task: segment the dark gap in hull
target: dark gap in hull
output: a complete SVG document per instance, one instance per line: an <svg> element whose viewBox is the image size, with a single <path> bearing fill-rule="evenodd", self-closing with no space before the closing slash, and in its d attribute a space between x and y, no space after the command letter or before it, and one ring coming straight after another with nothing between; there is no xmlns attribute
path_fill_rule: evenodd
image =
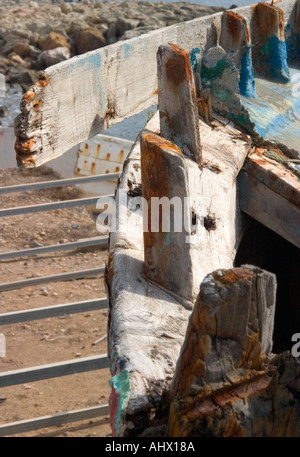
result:
<svg viewBox="0 0 300 457"><path fill-rule="evenodd" d="M238 250L234 263L237 267L243 264L251 264L276 274L277 280L277 289L275 321L273 339L273 352L278 353L291 349L294 343L291 340L293 333L300 333L300 250L295 246L271 230L245 214L246 231Z"/></svg>

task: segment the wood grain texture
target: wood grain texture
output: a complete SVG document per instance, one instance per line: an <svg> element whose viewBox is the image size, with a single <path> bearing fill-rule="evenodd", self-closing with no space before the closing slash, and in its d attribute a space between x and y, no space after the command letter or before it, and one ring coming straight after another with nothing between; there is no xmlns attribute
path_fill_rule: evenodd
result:
<svg viewBox="0 0 300 457"><path fill-rule="evenodd" d="M116 194L116 220L119 224L117 230L110 234L109 260L106 276L110 307L108 347L112 377L120 376L127 371L129 385L126 398L112 414L113 432L119 436L135 436L148 432L149 426L161 430L167 417L160 412L164 406L164 395L168 392L183 341L190 312L180 298L144 278L144 264L143 218L141 208L141 176L140 147L139 138L124 164L124 168ZM190 240L190 247L193 278L193 297L197 298L201 281L206 275L217 268L231 268L242 232L240 214L236 197L236 177L244 162L250 147L247 136L243 135L225 120L219 119L211 127L200 121L199 125L200 133L204 139L203 148L203 167L201 171L194 160L186 158L189 191L196 216L196 229ZM147 126L147 131L159 132L159 118L157 114ZM120 198L123 192L128 198L128 205ZM112 397L117 398L116 388L112 388Z"/></svg>
<svg viewBox="0 0 300 457"><path fill-rule="evenodd" d="M26 166L38 166L62 154L75 145L93 136L112 125L157 103L157 75L156 55L158 47L163 43L173 42L184 48L188 52L195 47L210 46L216 44L216 36L214 30L219 27L221 16L217 14L164 28L124 42L120 42L74 58L49 68L43 74L40 81L25 94L21 106L21 115L16 119L15 130L17 138L16 149L19 162Z"/></svg>
<svg viewBox="0 0 300 457"><path fill-rule="evenodd" d="M192 302L193 298L193 284L190 248L187 238L190 234L189 211L187 204L189 193L187 174L184 157L180 149L174 144L155 134L146 133L141 136L141 170L143 205L144 233L144 247L145 273L148 279L181 297ZM197 124L198 135L199 137L199 129Z"/></svg>
<svg viewBox="0 0 300 457"><path fill-rule="evenodd" d="M188 53L184 50L173 44L159 46L157 55L158 61L158 107L160 115L160 128L161 136L170 141L180 148L183 154L191 158L201 165L201 148L198 124L198 114L195 83Z"/></svg>
<svg viewBox="0 0 300 457"><path fill-rule="evenodd" d="M265 364L266 358L271 352L275 309L276 281L275 275L251 266L246 266L239 268L216 271L207 276L202 283L198 298L188 324L186 336L177 365L170 392L171 403L167 435L179 437L192 436L246 436L242 420L235 415L235 403L243 400L247 402L252 395L256 395L267 388L271 380Z"/></svg>
<svg viewBox="0 0 300 457"><path fill-rule="evenodd" d="M281 153L273 156L283 161L279 162L265 155L269 153L268 149L261 148L257 148L246 160L243 168L238 178L239 196L241 209L246 213L266 226L297 247L300 248L300 185L299 178L291 171L286 167L285 163L288 159Z"/></svg>
<svg viewBox="0 0 300 457"><path fill-rule="evenodd" d="M71 59L51 67L41 74L39 81L25 94L21 103L21 114L16 118L15 125L17 159L19 164L28 167L38 166L63 154L74 146L99 133L110 126L157 103L157 86L156 55L158 47L163 43L174 43L189 52L195 49L204 51L218 44L221 32L222 13L217 14L178 24L151 32L142 36L108 46ZM255 50L257 39L253 25L253 7L236 8L235 12L245 18L253 36ZM293 15L294 0L282 0L281 5L285 22L290 22Z"/></svg>

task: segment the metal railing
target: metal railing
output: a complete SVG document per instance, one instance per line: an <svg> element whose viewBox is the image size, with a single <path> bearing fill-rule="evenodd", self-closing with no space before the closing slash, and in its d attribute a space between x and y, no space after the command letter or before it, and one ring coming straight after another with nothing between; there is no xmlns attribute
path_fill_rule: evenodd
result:
<svg viewBox="0 0 300 457"><path fill-rule="evenodd" d="M109 365L107 355L93 356L44 365L36 366L18 370L14 370L0 373L0 388L20 384L107 368ZM69 411L51 415L0 425L0 436L6 436L39 429L109 415L109 406L105 405L91 407L75 411ZM101 298L57 305L0 314L0 326L10 324L96 310L107 308L107 298ZM103 236L73 242L0 253L0 260L19 258L52 252L94 246L107 246L108 236ZM72 178L2 187L0 187L0 195L4 194L80 184L96 181L113 180L119 177L119 173L109 174L76 178ZM28 279L13 282L0 284L0 292L51 282L73 280L103 274L105 270L105 266L97 268ZM106 196L85 198L21 207L4 209L0 210L0 217L12 216L16 215L96 204L101 199L104 203L106 198L111 198L112 194Z"/></svg>

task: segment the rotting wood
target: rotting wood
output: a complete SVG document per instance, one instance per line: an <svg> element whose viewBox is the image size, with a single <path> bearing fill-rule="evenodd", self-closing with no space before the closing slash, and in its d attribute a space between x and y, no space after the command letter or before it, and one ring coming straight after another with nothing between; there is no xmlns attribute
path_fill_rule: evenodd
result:
<svg viewBox="0 0 300 457"><path fill-rule="evenodd" d="M189 214L187 204L189 193L185 161L181 151L178 147L160 136L149 133L145 133L141 138L141 171L143 204L148 206L143 208L144 226L144 239L145 273L148 278L164 288L189 301L193 301L193 283L190 247L187 238L190 234L190 223L187 228Z"/></svg>
<svg viewBox="0 0 300 457"><path fill-rule="evenodd" d="M177 365L171 388L170 397L171 402L167 435L173 437L202 436L243 436L247 435L244 425L251 413L244 408L244 416L239 416L242 399L250 410L251 398L266 390L271 381L266 364L267 356L271 353L275 308L276 281L275 275L251 266L244 267L227 270L218 270L207 276L202 283L199 296L189 321L186 336ZM255 416L250 418L255 422Z"/></svg>
<svg viewBox="0 0 300 457"><path fill-rule="evenodd" d="M255 88L254 77L252 69L252 47L250 30L245 18L238 14L232 11L225 11L223 14L222 26L220 40L220 44L225 51L231 54L236 68L240 71L239 88L241 95L251 98L255 95Z"/></svg>
<svg viewBox="0 0 300 457"><path fill-rule="evenodd" d="M253 51L253 61L255 69L263 75L279 82L285 83L289 81L288 57L287 53L285 37L285 23L283 10L277 6L271 5L266 2L260 2L255 6L254 25L255 28L254 37L256 44Z"/></svg>
<svg viewBox="0 0 300 457"><path fill-rule="evenodd" d="M201 148L199 131L196 92L193 74L188 53L184 50L173 44L161 45L158 50L158 107L160 115L160 133L162 137L170 141L178 146L184 155L194 159L201 166Z"/></svg>

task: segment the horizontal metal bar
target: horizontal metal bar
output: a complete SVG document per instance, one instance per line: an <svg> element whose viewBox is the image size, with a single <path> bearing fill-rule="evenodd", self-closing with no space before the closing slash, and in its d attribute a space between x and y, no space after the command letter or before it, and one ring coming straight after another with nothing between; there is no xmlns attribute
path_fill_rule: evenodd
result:
<svg viewBox="0 0 300 457"><path fill-rule="evenodd" d="M50 427L63 425L69 423L89 419L105 416L109 416L109 404L100 406L96 406L78 410L64 412L21 421L5 424L0 426L0 437L4 437L9 435L13 435L26 432ZM108 418L106 422L110 422Z"/></svg>
<svg viewBox="0 0 300 457"><path fill-rule="evenodd" d="M10 259L15 258L21 257L30 256L65 250L76 249L84 247L97 246L103 246L107 245L108 241L108 237L106 236L104 237L97 237L88 239L83 241L79 241L48 246L42 246L40 247L8 252L0 253L0 260Z"/></svg>
<svg viewBox="0 0 300 457"><path fill-rule="evenodd" d="M92 205L97 204L98 201L105 203L105 200L109 201L112 198L114 198L114 195L107 195L103 196L89 197L79 199L67 200L56 202L51 202L43 204L34 205L28 206L3 209L0 210L0 217L14 216L16 215L33 213L53 210L84 206Z"/></svg>
<svg viewBox="0 0 300 457"><path fill-rule="evenodd" d="M108 302L106 298L96 299L77 302L72 303L62 304L19 311L0 314L0 326L9 324L29 321L46 318L72 314L103 309L108 307Z"/></svg>
<svg viewBox="0 0 300 457"><path fill-rule="evenodd" d="M83 184L97 181L98 182L117 179L120 175L120 173L110 173L108 174L104 174L73 178L70 178L55 180L39 182L22 184L7 186L0 187L0 195L5 194L17 192L22 192L41 189L52 188L66 186L74 185Z"/></svg>
<svg viewBox="0 0 300 457"><path fill-rule="evenodd" d="M106 267L97 268L67 273L63 273L55 275L34 278L30 278L25 280L13 282L8 283L0 284L0 292L5 291L41 284L52 282L72 280L75 279L79 279L87 277L104 273Z"/></svg>
<svg viewBox="0 0 300 457"><path fill-rule="evenodd" d="M37 366L19 370L8 371L0 374L0 388L15 385L32 382L74 374L84 372L107 368L110 366L106 355L98 355L83 358L79 358L57 363Z"/></svg>

